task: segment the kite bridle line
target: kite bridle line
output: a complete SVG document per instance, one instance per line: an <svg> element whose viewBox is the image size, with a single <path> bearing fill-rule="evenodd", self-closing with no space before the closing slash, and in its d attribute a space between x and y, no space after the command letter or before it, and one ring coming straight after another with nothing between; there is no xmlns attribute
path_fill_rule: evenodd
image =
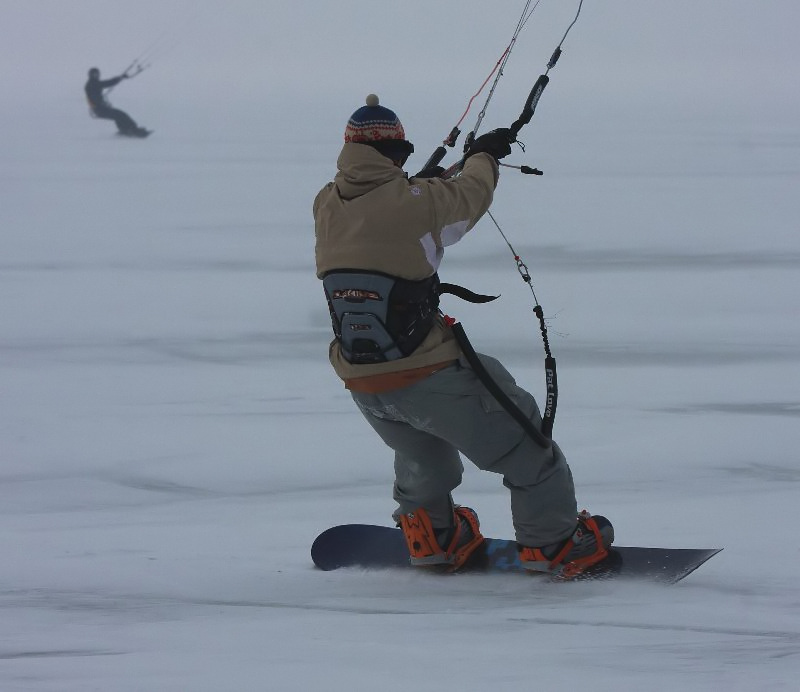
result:
<svg viewBox="0 0 800 692"><path fill-rule="evenodd" d="M503 74L503 70L508 60L519 35L521 31L539 4L540 0L536 1L532 8L530 7L532 0L527 0L524 8L511 39L492 70L475 93L469 100L463 113L442 144L436 149L423 166L423 170L437 166L447 154L445 147L454 147L457 139L461 133L460 126L468 114L474 101L481 93L494 74L495 78L473 129L468 137L468 142L471 143L472 139L479 128L498 83Z"/></svg>
<svg viewBox="0 0 800 692"><path fill-rule="evenodd" d="M544 313L533 288L532 279L527 266L510 242L491 211L486 212L512 253L518 272L530 289L534 303L533 311L538 320L545 352L546 399L542 417L541 435L547 440L551 439L558 398L556 362L551 352ZM512 50L520 33L539 4L539 0L531 7L532 0L527 0L510 42L490 74L470 100L464 113L443 143L434 152L424 166L423 170L438 166L446 154L445 146L453 147L460 133L459 126L466 116L474 100L478 96L494 74L495 78L473 129L465 139L464 152L468 150L475 138ZM579 0L575 16L551 55L544 73L538 77L527 98L519 116L509 128L511 138L510 143L517 142L517 136L522 128L531 122L542 93L549 82L549 72L557 63L562 53L562 46L567 36L578 19L582 8L583 0ZM441 173L440 178L450 178L456 176L461 172L465 160L463 156L460 160ZM542 175L542 170L525 166L516 166L500 163L507 167L514 168L525 174ZM519 143L521 150L525 150L524 144Z"/></svg>

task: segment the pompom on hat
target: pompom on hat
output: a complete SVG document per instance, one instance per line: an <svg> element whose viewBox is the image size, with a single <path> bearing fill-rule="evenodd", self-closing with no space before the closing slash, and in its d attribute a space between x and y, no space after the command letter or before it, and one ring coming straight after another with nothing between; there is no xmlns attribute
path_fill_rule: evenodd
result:
<svg viewBox="0 0 800 692"><path fill-rule="evenodd" d="M389 140L405 140L405 134L404 129L398 117L392 110L379 105L379 97L374 94L369 94L366 98L366 105L356 110L351 116L346 126L344 137L345 143L363 143L367 144L378 141Z"/></svg>

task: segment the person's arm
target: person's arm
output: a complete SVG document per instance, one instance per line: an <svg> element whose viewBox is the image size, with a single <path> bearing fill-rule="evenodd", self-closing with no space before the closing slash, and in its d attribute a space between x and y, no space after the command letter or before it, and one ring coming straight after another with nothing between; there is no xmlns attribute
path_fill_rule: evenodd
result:
<svg viewBox="0 0 800 692"><path fill-rule="evenodd" d="M103 90L117 85L121 81L128 77L124 74L107 80L100 80L100 86Z"/></svg>
<svg viewBox="0 0 800 692"><path fill-rule="evenodd" d="M485 214L492 202L494 189L498 179L498 165L495 159L489 155L482 153L467 160L460 175L454 179L444 180L430 180L428 184L434 203L437 230L434 234L434 239L438 247L445 247L458 241Z"/></svg>

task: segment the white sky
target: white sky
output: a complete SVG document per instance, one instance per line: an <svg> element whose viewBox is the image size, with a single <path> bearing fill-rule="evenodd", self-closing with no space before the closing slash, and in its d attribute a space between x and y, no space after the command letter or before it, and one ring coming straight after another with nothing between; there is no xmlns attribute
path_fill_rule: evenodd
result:
<svg viewBox="0 0 800 692"><path fill-rule="evenodd" d="M152 69L135 85L125 85L129 93L191 104L216 101L222 107L264 107L290 110L300 102L335 106L344 119L370 90L383 95L384 102L403 112L414 102L414 118L444 118L439 127L446 132L505 48L524 3L451 0L407 0L397 3L351 0L336 2L237 0L219 2L180 0L139 0L135 5L117 0L4 0L0 5L0 43L5 56L0 85L5 101L43 105L78 93L89 66L99 66L107 77L122 70L136 57L152 49ZM734 113L752 120L796 121L800 112L800 94L796 72L800 51L795 31L800 22L800 4L793 0L711 2L707 0L586 0L579 20L566 41L564 55L551 76L558 85L561 104L598 113L641 113L641 103L657 104L666 120L675 112L675 101L691 104L696 116L727 122ZM519 39L494 106L499 114L516 110L574 15L578 2L544 0Z"/></svg>

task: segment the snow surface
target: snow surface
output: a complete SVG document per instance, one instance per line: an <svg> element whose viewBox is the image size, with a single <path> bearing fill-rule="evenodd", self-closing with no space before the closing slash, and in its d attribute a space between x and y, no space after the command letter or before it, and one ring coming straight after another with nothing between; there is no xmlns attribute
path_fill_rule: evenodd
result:
<svg viewBox="0 0 800 692"><path fill-rule="evenodd" d="M795 690L800 688L800 548L794 514L800 486L799 118L795 2L587 2L524 139L529 149L508 159L545 169L535 180L504 170L493 212L533 274L535 291L549 318L562 395L554 433L572 465L581 506L613 519L619 544L725 548L681 584L669 587L628 582L544 586L524 578L314 570L308 552L315 535L330 525L349 522L390 523L392 457L362 420L326 361L329 321L313 265L312 198L333 173L345 120L371 90L398 112L418 150L409 167L420 164L449 130L505 45L520 8L452 1L381 4L345 0L325 10L311 2L139 3L134 17L120 1L5 0L0 7L0 39L11 57L1 75L0 150L0 691L481 690ZM489 307L445 300L480 350L496 355L539 397L544 392L542 353L528 291L489 219L445 255L443 279L503 296ZM522 35L484 123L489 128L509 123L575 11L568 3L543 3ZM113 91L111 99L156 133L144 142L116 138L111 123L88 119L81 90L88 66L112 76L155 40L152 68ZM478 508L486 535L511 536L507 495L498 478L469 466L456 500Z"/></svg>

